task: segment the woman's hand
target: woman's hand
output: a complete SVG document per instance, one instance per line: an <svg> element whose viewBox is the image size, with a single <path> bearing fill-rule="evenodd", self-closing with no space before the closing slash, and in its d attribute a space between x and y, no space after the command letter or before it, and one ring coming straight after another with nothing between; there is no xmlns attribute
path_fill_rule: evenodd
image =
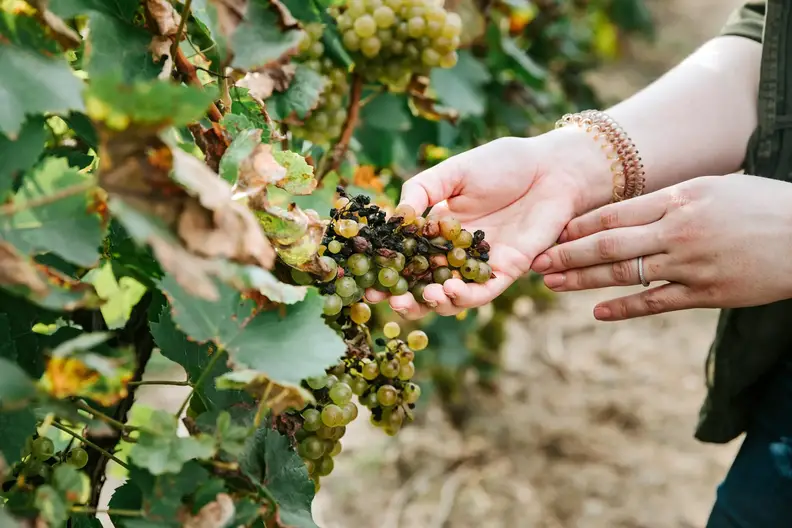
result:
<svg viewBox="0 0 792 528"><path fill-rule="evenodd" d="M730 175L721 177L701 177L643 196L603 207L571 221L561 236L560 243L535 259L531 269L544 275L545 285L558 292L640 284L637 257L643 256L644 277L648 281L668 281L668 283L639 293L601 303L594 308L596 319L613 321L690 308L728 308L760 305L792 297L792 184L754 176Z"/></svg>
<svg viewBox="0 0 792 528"><path fill-rule="evenodd" d="M505 138L497 140L453 157L407 181L403 187L401 203L411 205L419 214L432 205L430 216L454 215L468 231L483 230L491 247L489 263L497 277L484 284L466 283L458 279L451 279L442 284L429 284L423 292L425 305L417 303L410 293L389 298L392 308L406 318L421 318L430 308L442 315L453 315L466 308L486 304L502 292L514 281L529 270L534 258L556 242L565 225L576 215L607 202L611 194L611 179L608 160L595 142L585 132L569 129L561 129L531 139ZM370 302L380 302L388 296L371 288L365 295Z"/></svg>

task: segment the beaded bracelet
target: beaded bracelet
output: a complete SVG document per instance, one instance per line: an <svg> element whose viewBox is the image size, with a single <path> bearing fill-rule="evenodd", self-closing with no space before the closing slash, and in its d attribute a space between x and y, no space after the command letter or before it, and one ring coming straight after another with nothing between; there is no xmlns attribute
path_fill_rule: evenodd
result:
<svg viewBox="0 0 792 528"><path fill-rule="evenodd" d="M576 125L589 133L593 133L593 140L605 139L601 146L606 151L607 159L612 160L611 169L613 176L613 190L612 201L617 202L641 195L644 189L645 181L645 173L641 158L635 145L631 139L615 121L605 113L595 110L588 110L575 114L566 114L556 122L555 129L570 125Z"/></svg>

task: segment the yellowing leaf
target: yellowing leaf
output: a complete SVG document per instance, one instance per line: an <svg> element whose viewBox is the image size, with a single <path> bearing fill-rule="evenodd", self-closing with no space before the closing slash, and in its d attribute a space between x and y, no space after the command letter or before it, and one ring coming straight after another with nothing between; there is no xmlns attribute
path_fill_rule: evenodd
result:
<svg viewBox="0 0 792 528"><path fill-rule="evenodd" d="M102 267L89 271L82 281L93 284L99 297L104 301L100 309L108 329L115 329L122 328L128 320L134 307L146 291L146 287L131 277L126 276L117 281L113 273L111 262L106 262Z"/></svg>

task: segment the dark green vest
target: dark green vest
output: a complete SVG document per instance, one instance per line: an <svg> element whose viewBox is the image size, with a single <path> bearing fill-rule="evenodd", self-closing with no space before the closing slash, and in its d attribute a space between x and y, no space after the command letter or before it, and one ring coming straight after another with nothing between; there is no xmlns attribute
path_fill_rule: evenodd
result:
<svg viewBox="0 0 792 528"><path fill-rule="evenodd" d="M695 437L704 442L724 443L736 438L745 430L768 375L780 361L792 353L792 299L763 306L725 310L721 314L716 335L706 363L708 394L701 412ZM746 173L780 180L792 181L792 35L792 2L788 0L768 0L764 33L758 107L759 125L750 140L744 167ZM723 108L723 124L728 127L729 109ZM788 249L779 253L778 259L789 259Z"/></svg>

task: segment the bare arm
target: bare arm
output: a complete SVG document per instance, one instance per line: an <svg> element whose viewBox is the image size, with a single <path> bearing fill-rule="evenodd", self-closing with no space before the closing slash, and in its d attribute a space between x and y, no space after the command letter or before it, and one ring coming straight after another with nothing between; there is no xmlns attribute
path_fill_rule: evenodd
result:
<svg viewBox="0 0 792 528"><path fill-rule="evenodd" d="M646 173L646 193L703 175L720 175L738 171L745 155L747 142L757 124L757 98L762 45L749 39L735 36L723 36L711 40L651 85L606 111L633 139L643 160ZM602 161L603 155L591 139L572 127L550 132L561 142L571 142L577 145L576 164L589 191L587 201L581 208L585 210L601 206L611 199L612 183L607 164ZM568 155L572 149L563 147L551 150Z"/></svg>

